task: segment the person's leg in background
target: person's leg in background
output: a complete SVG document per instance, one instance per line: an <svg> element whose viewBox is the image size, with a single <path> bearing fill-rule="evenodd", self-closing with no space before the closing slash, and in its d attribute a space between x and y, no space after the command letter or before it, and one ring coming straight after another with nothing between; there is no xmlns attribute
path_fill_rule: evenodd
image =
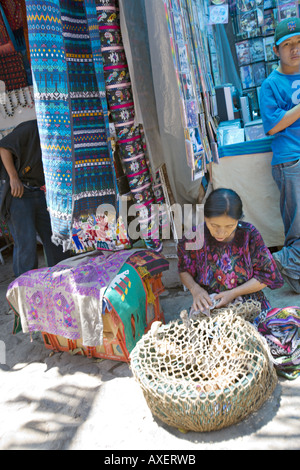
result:
<svg viewBox="0 0 300 470"><path fill-rule="evenodd" d="M35 221L35 211L33 202L32 193L25 188L23 198L17 198L13 197L10 208L10 217L7 222L10 231L14 241L13 256L13 268L16 278L25 272L34 269L38 267Z"/></svg>
<svg viewBox="0 0 300 470"><path fill-rule="evenodd" d="M284 278L290 286L296 293L300 293L300 183L300 160L294 162L290 162L274 166L272 170L273 177L280 191L280 208L285 231L285 240L284 247L278 252L272 254Z"/></svg>
<svg viewBox="0 0 300 470"><path fill-rule="evenodd" d="M36 217L35 222L36 230L43 244L44 252L47 266L51 267L55 265L59 262L66 259L70 256L70 251L64 252L61 245L57 246L51 241L52 234L50 216L47 207L45 195L42 190L34 191L35 195L35 205Z"/></svg>

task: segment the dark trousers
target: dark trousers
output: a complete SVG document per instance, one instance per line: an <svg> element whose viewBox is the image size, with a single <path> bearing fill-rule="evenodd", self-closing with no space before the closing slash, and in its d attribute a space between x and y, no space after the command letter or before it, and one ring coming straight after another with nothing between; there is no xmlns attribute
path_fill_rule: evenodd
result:
<svg viewBox="0 0 300 470"><path fill-rule="evenodd" d="M38 233L42 242L46 259L46 263L48 267L53 266L69 256L69 253L63 253L62 247L52 243L51 238L52 233L49 213L47 209L45 195L42 190L33 190L25 188L22 198L17 198L13 197L10 208L10 217L7 222L14 241L13 262L14 275L17 277L30 270L38 268L37 245L37 239L36 234Z"/></svg>

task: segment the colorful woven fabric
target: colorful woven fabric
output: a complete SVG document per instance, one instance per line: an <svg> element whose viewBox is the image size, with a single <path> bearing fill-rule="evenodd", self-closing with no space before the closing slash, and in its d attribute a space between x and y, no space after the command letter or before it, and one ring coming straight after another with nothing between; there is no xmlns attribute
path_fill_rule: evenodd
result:
<svg viewBox="0 0 300 470"><path fill-rule="evenodd" d="M77 339L82 338L84 346L97 346L103 343L103 321L102 317L104 293L129 257L133 254L136 250L124 250L116 253L98 254L94 252L71 258L62 262L51 268L43 268L30 271L20 276L9 285L7 293L7 300L13 308L16 314L16 320L20 319L23 332L44 331L51 334L60 335L69 339ZM20 332L20 322L16 321L14 333Z"/></svg>
<svg viewBox="0 0 300 470"><path fill-rule="evenodd" d="M2 14L0 11L0 46L7 44L9 40L9 38L5 25Z"/></svg>
<svg viewBox="0 0 300 470"><path fill-rule="evenodd" d="M147 292L140 276L136 270L129 263L125 263L123 267L105 292L105 296L109 303L116 311L124 326L124 331L127 350L131 352L139 339L141 339L147 325L146 319L147 305ZM132 327L132 316L134 320L134 333Z"/></svg>
<svg viewBox="0 0 300 470"><path fill-rule="evenodd" d="M151 205L157 202L153 192L151 176L145 155L146 151L146 146L140 126L134 126L134 104L129 71L121 35L118 0L96 0L97 16L101 40L104 72L109 109L115 126L118 145L124 168L135 203L136 207L140 212L141 233L148 247L160 251L162 246L159 236L159 228L157 222L151 218Z"/></svg>
<svg viewBox="0 0 300 470"><path fill-rule="evenodd" d="M300 374L300 307L286 307L284 308L274 308L267 311L263 311L255 320L255 324L259 332L266 340L269 346L278 375L280 375L291 380L296 379Z"/></svg>
<svg viewBox="0 0 300 470"><path fill-rule="evenodd" d="M3 8L5 14L10 26L13 31L16 31L22 28L23 26L21 7L21 2L18 0L0 0L0 3Z"/></svg>
<svg viewBox="0 0 300 470"><path fill-rule="evenodd" d="M37 118L40 132L48 205L52 223L53 241L61 244L67 249L76 247L72 242L73 227L77 230L89 219L94 224L97 208L102 204L110 204L116 207L116 194L112 155L108 139L108 118L99 34L97 27L96 8L93 0L52 0L47 2L32 0L26 2L27 9L28 29ZM90 249L94 246L87 236L83 241L84 249Z"/></svg>
<svg viewBox="0 0 300 470"><path fill-rule="evenodd" d="M166 258L159 253L155 253L154 251L150 250L139 250L129 258L128 262L140 272L140 268L143 268L144 272L153 277L154 276L163 272L164 271L169 269L169 263Z"/></svg>
<svg viewBox="0 0 300 470"><path fill-rule="evenodd" d="M0 81L3 81L5 83L6 91L17 90L23 88L27 86L27 79L25 70L24 65L22 59L22 55L18 52L9 52L4 55L0 55Z"/></svg>

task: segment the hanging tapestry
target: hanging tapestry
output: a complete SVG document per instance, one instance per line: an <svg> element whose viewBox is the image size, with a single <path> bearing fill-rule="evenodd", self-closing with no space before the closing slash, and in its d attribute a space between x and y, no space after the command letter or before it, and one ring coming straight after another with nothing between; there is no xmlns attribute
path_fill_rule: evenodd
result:
<svg viewBox="0 0 300 470"><path fill-rule="evenodd" d="M9 38L5 25L2 14L2 12L0 12L0 55L2 55L1 51L1 47L9 42Z"/></svg>
<svg viewBox="0 0 300 470"><path fill-rule="evenodd" d="M0 80L5 83L6 91L17 90L21 88L27 87L27 79L25 69L23 64L22 57L20 53L16 51L10 52L5 55L0 55Z"/></svg>
<svg viewBox="0 0 300 470"><path fill-rule="evenodd" d="M139 211L141 234L147 247L160 251L162 246L159 236L159 221L157 215L150 214L152 204L157 203L152 186L152 180L146 157L146 146L141 126L134 126L135 111L129 71L121 34L119 14L119 5L117 0L96 0L97 16L99 27L102 50L104 73L109 110L116 130L116 136L123 165L135 203L135 207Z"/></svg>
<svg viewBox="0 0 300 470"><path fill-rule="evenodd" d="M64 249L77 249L76 244L72 242L72 235L78 238L84 224L88 223L91 228L91 238L85 230L85 238L80 241L83 250L97 248L97 209L103 204L109 204L116 208L116 189L112 155L109 139L109 128L99 33L97 28L96 7L93 0L51 0L46 3L41 0L26 0L30 51L37 119L39 128L46 185L46 196L51 220L54 243L63 245Z"/></svg>
<svg viewBox="0 0 300 470"><path fill-rule="evenodd" d="M10 26L10 27L14 33L15 37L17 37L19 32L23 30L23 22L22 17L21 2L18 0L1 0L0 3L3 9L8 22Z"/></svg>

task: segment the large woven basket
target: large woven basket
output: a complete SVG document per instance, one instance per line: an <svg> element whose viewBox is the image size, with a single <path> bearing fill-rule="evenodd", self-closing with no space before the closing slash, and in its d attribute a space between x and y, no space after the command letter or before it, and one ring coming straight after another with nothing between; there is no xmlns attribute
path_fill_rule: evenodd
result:
<svg viewBox="0 0 300 470"><path fill-rule="evenodd" d="M256 330L253 325L230 309L215 316L181 322L180 320L159 327L155 332L153 327L137 344L131 353L131 368L135 378L142 388L146 400L153 414L169 425L184 431L206 432L223 428L236 423L260 408L273 391L277 382L277 376L264 340Z"/></svg>

